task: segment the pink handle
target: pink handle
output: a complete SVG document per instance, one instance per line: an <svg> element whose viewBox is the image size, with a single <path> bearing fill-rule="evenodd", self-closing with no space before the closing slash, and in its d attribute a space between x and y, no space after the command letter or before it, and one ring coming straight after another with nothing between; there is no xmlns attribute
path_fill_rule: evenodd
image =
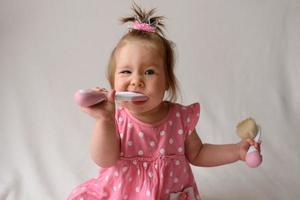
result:
<svg viewBox="0 0 300 200"><path fill-rule="evenodd" d="M252 168L255 168L259 166L262 162L262 157L259 152L254 146L250 146L246 155L246 156L245 160L247 165ZM259 128L258 132L254 139L252 139L256 142L259 142L261 135L261 128Z"/></svg>
<svg viewBox="0 0 300 200"><path fill-rule="evenodd" d="M259 154L258 150L255 149L255 147L251 146L248 151L246 155L246 163L249 167L254 168L258 167L262 162L262 156Z"/></svg>
<svg viewBox="0 0 300 200"><path fill-rule="evenodd" d="M77 104L83 107L88 107L99 103L106 100L106 98L105 94L99 91L91 90L80 90L76 92L74 97Z"/></svg>

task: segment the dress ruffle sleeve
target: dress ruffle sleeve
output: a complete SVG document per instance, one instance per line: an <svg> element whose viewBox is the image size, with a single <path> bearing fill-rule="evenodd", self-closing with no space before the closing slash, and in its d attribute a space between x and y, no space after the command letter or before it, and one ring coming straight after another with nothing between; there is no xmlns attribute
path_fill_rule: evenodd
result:
<svg viewBox="0 0 300 200"><path fill-rule="evenodd" d="M194 130L199 120L200 114L200 105L199 103L195 103L188 106L186 106L186 119L184 119L185 121L185 133L187 133L187 135L190 135Z"/></svg>

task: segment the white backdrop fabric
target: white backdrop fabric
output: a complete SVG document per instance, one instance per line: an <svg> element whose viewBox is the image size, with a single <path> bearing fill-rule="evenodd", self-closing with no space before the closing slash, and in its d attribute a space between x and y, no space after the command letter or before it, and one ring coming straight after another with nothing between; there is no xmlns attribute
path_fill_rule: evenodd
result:
<svg viewBox="0 0 300 200"><path fill-rule="evenodd" d="M253 116L262 127L263 139L262 152L264 156L263 164L259 168L251 169L242 162L212 168L192 167L203 199L210 200L297 200L300 195L300 153L299 149L300 131L300 0L233 0L187 1L173 0L157 1L136 1L145 8L158 7L158 14L166 15L167 37L176 43L176 73L180 83L181 97L180 103L187 104L198 101L203 106L197 130L203 142L217 144L239 142L234 128L239 121L249 116ZM0 0L0 106L0 200L48 200L65 199L74 187L84 181L97 175L98 168L89 157L89 144L94 121L80 110L73 100L74 93L77 89L98 86L109 87L105 77L106 66L109 55L117 41L127 30L127 26L120 25L118 21L119 17L130 13L131 1L69 0L54 1L48 0L41 1L35 0Z"/></svg>

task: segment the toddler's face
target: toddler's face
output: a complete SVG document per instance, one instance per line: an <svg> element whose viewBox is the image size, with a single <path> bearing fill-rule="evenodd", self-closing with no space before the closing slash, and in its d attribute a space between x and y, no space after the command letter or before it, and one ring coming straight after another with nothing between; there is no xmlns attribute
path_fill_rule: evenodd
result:
<svg viewBox="0 0 300 200"><path fill-rule="evenodd" d="M148 97L148 101L138 102L121 102L121 105L129 109L132 113L139 114L150 111L158 107L162 103L165 91L167 89L166 82L166 78L164 68L164 62L162 54L160 50L155 46L148 42L135 40L126 43L119 49L115 56L116 61L116 65L114 77L114 86L116 91L130 91L142 93Z"/></svg>

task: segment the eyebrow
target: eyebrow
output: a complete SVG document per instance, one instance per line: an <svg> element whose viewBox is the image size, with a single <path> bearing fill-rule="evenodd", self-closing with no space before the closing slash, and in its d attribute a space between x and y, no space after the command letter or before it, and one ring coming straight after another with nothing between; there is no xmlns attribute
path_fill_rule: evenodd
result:
<svg viewBox="0 0 300 200"><path fill-rule="evenodd" d="M159 68L159 65L156 63L150 63L152 64L146 65L142 64L142 66L144 69L151 68ZM125 66L119 65L121 66L116 66L116 69L120 69L118 70L123 69L131 69L132 68L131 65L123 65Z"/></svg>

